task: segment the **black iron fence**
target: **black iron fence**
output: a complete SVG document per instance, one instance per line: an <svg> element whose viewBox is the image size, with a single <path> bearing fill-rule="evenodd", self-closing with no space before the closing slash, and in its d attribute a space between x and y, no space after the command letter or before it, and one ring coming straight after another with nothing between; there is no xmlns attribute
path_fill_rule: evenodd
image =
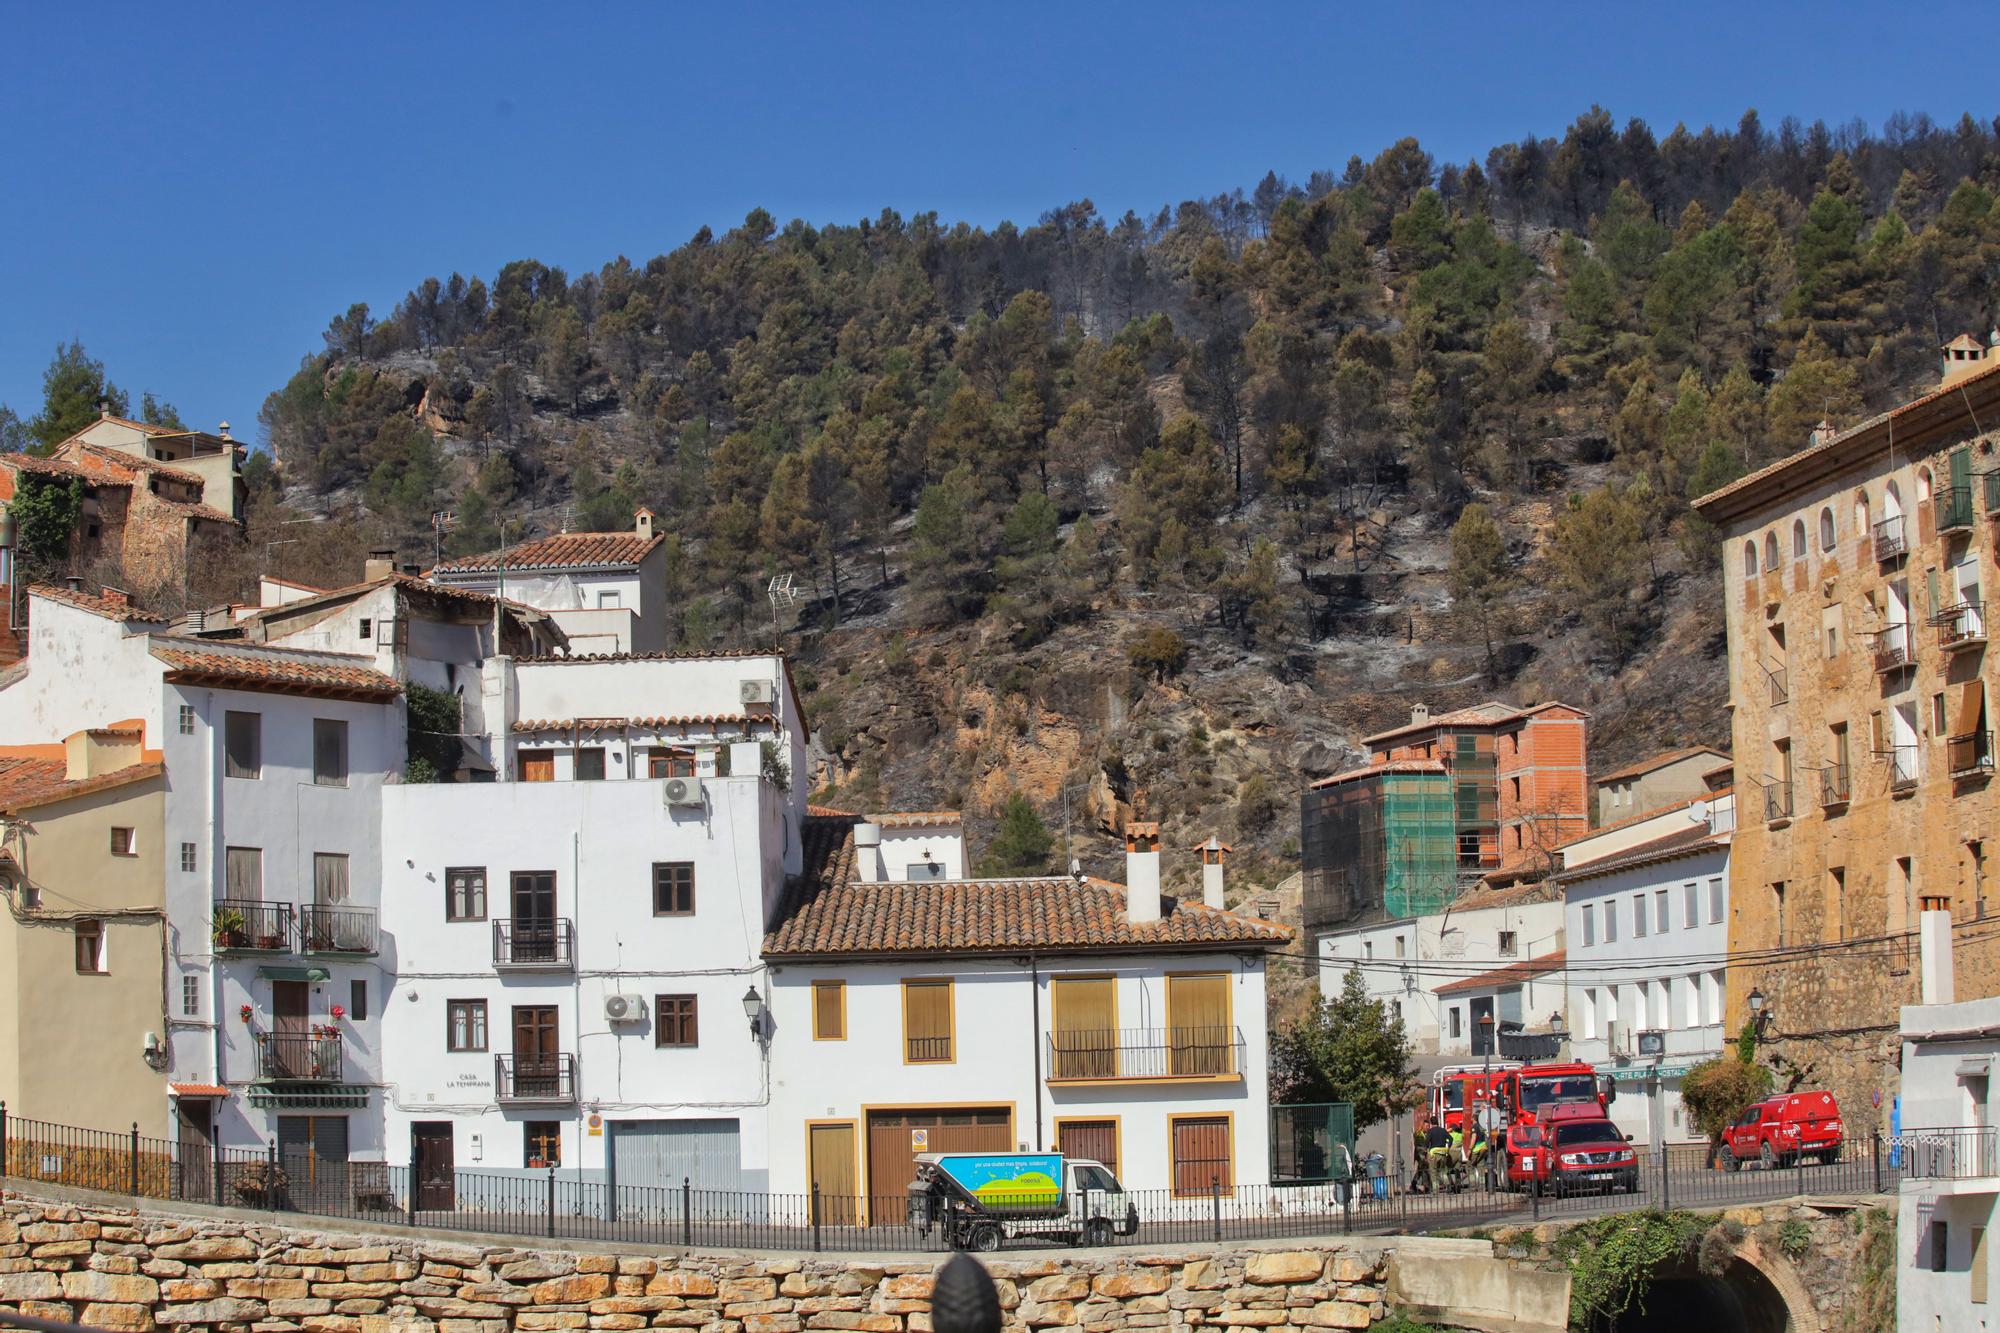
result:
<svg viewBox="0 0 2000 1333"><path fill-rule="evenodd" d="M155 1199L212 1203L379 1224L397 1223L526 1237L689 1246L845 1251L943 1250L968 1243L1157 1245L1355 1233L1393 1234L1657 1208L1707 1209L1815 1194L1877 1194L1894 1191L1902 1174L1938 1179L2000 1173L2000 1129L1951 1129L1849 1140L1817 1158L1725 1170L1702 1144L1632 1149L1629 1162L1581 1163L1561 1180L1509 1179L1505 1160L1427 1164L1356 1158L1337 1145L1331 1178L1307 1183L1235 1186L1217 1175L1205 1189L1078 1196L1062 1211L1035 1199L985 1201L972 1226L937 1216L904 1192L881 1197L709 1190L692 1184L633 1185L579 1179L559 1168L519 1172L466 1171L323 1159L304 1146L225 1149L119 1132L95 1131L10 1116L0 1104L0 1175Z"/></svg>
<svg viewBox="0 0 2000 1333"><path fill-rule="evenodd" d="M1048 1078L1053 1082L1083 1080L1179 1077L1219 1077L1240 1074L1244 1067L1245 1038L1239 1028L1229 1025L1139 1029L1068 1030L1050 1033L1046 1038Z"/></svg>
<svg viewBox="0 0 2000 1333"><path fill-rule="evenodd" d="M574 967L574 939L573 922L567 918L501 918L493 921L493 960L496 967L530 970L565 970Z"/></svg>

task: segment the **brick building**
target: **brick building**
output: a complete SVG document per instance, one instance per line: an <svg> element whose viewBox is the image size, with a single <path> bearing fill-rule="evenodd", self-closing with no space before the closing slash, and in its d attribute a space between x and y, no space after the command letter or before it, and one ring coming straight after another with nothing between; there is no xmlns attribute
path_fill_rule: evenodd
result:
<svg viewBox="0 0 2000 1333"><path fill-rule="evenodd" d="M1807 1085L1832 1087L1856 1128L1884 1122L1897 1085L1897 1005L1915 1002L1915 927L1925 901L1949 904L1968 994L2000 991L2000 945L1987 927L1986 851L2000 805L1986 695L1990 671L1982 589L1995 581L1994 542L2000 535L2000 466L1992 447L2000 416L2000 350L1961 338L1948 347L1940 389L1841 432L1822 425L1806 449L1696 501L1697 509L1721 530L1739 823L1732 854L1726 1028L1735 1033L1747 1019L1753 989L1766 998L1766 1049L1801 1069Z"/></svg>

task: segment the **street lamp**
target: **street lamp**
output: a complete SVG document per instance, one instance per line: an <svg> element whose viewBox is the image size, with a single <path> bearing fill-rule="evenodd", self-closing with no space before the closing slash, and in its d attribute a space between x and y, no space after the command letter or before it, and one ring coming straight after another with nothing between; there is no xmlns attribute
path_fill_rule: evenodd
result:
<svg viewBox="0 0 2000 1333"><path fill-rule="evenodd" d="M1761 1041L1770 1019L1767 998L1760 988L1753 988L1747 998L1754 1038Z"/></svg>
<svg viewBox="0 0 2000 1333"><path fill-rule="evenodd" d="M761 996L755 987L750 986L742 998L742 1005L749 1022L751 1035L756 1039L761 1039L763 1031L763 1022L764 1006Z"/></svg>

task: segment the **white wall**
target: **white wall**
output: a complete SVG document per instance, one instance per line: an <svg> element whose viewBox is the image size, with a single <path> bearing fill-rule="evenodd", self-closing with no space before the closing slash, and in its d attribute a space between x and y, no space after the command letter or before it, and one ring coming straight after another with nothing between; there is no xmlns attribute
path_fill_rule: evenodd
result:
<svg viewBox="0 0 2000 1333"><path fill-rule="evenodd" d="M1898 1329L1910 1333L1934 1333L1935 1329L1986 1328L1985 1307L1970 1303L1974 1227L1994 1227L1994 1199L2000 1192L2000 1176L1955 1180L1904 1179L1900 1187L1898 1218ZM2000 1042L1990 1036L1965 1038L1957 1034L2000 1031L2000 996L1949 1004L1904 1006L1900 1013L1903 1038L1900 1125L1904 1133L1996 1125L1991 1081L2000 1075ZM1946 1272L1930 1271L1929 1227L1939 1221L1947 1226ZM2000 1294L2000 1272L1994 1271L2000 1237L1991 1237L1986 1248L1988 1298ZM1962 1078L1958 1072L1963 1061L1989 1060L1987 1080ZM1954 1147L1971 1148L1970 1135L1951 1140Z"/></svg>
<svg viewBox="0 0 2000 1333"><path fill-rule="evenodd" d="M963 825L955 823L920 826L883 826L872 879L895 881L925 878L955 880L966 878ZM857 846L857 856L866 855L866 848Z"/></svg>
<svg viewBox="0 0 2000 1333"><path fill-rule="evenodd" d="M867 1108L973 1105L1011 1107L1017 1148L1053 1150L1057 1118L1119 1118L1122 1182L1130 1189L1166 1190L1172 1187L1168 1118L1169 1113L1227 1113L1233 1118L1236 1183L1261 1184L1269 1179L1269 1146L1264 969L1261 957L1191 953L1166 957L1105 956L1040 960L1039 998L1028 967L1012 960L915 958L893 963L780 963L772 967L773 1057L771 1183L776 1192L808 1191L807 1120L852 1119L864 1144ZM1171 972L1223 972L1231 976L1232 1020L1245 1036L1245 1072L1241 1080L1134 1082L1084 1088L1049 1087L1045 1054L1051 979L1064 973L1117 977L1117 1021L1121 1030L1165 1027L1165 976ZM910 1065L904 1061L901 981L909 977L950 977L954 981L955 1063ZM834 978L846 981L847 1039L817 1042L812 1035L812 980Z"/></svg>
<svg viewBox="0 0 2000 1333"><path fill-rule="evenodd" d="M150 657L150 640L146 632L132 633L124 624L45 598L30 596L30 630L24 674L0 688L0 737L10 744L51 743L84 729L131 718L144 719L147 747L157 746L161 716L160 663ZM141 625L140 630L163 628Z"/></svg>

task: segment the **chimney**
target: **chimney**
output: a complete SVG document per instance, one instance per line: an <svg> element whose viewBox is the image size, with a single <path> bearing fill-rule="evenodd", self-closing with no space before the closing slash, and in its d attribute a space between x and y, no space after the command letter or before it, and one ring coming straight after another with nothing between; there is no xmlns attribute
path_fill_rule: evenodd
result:
<svg viewBox="0 0 2000 1333"><path fill-rule="evenodd" d="M111 416L109 398L101 396L98 401L98 405L100 412L100 419L107 419Z"/></svg>
<svg viewBox="0 0 2000 1333"><path fill-rule="evenodd" d="M1925 1005L1954 1003L1955 999L1954 967L1949 897L1922 897L1919 919L1920 979L1920 1002Z"/></svg>
<svg viewBox="0 0 2000 1333"><path fill-rule="evenodd" d="M1127 918L1132 925L1141 925L1158 921L1161 915L1160 872L1158 847L1160 831L1158 822L1134 822L1126 824L1126 848Z"/></svg>
<svg viewBox="0 0 2000 1333"><path fill-rule="evenodd" d="M407 562L402 565L400 572L407 576L412 578L419 577L421 568L420 564L413 562Z"/></svg>
<svg viewBox="0 0 2000 1333"><path fill-rule="evenodd" d="M370 550L364 565L364 581L374 581L388 577L395 572L395 552L393 548L380 548Z"/></svg>
<svg viewBox="0 0 2000 1333"><path fill-rule="evenodd" d="M861 822L854 825L853 834L855 846L855 871L857 878L863 882L872 883L881 880L881 864L880 847L882 836L881 826L873 822Z"/></svg>
<svg viewBox="0 0 2000 1333"><path fill-rule="evenodd" d="M219 423L218 432L221 439L227 441L231 439L230 430L230 424L225 419Z"/></svg>
<svg viewBox="0 0 2000 1333"><path fill-rule="evenodd" d="M1418 703L1411 708L1411 726L1422 726L1430 721L1430 711L1426 703Z"/></svg>
<svg viewBox="0 0 2000 1333"><path fill-rule="evenodd" d="M641 506L635 512L634 532L637 537L642 540L650 540L654 535L654 511L647 507Z"/></svg>
<svg viewBox="0 0 2000 1333"><path fill-rule="evenodd" d="M1809 447L1817 447L1825 443L1833 437L1835 429L1830 421L1824 418L1813 428L1809 436Z"/></svg>
<svg viewBox="0 0 2000 1333"><path fill-rule="evenodd" d="M1203 902L1206 907L1216 910L1224 910L1225 904L1224 889L1224 861L1233 849L1222 843L1218 837L1213 836L1195 848L1203 868Z"/></svg>
<svg viewBox="0 0 2000 1333"><path fill-rule="evenodd" d="M84 589L84 580L79 576L71 575L64 578L68 590L74 593L82 593Z"/></svg>

